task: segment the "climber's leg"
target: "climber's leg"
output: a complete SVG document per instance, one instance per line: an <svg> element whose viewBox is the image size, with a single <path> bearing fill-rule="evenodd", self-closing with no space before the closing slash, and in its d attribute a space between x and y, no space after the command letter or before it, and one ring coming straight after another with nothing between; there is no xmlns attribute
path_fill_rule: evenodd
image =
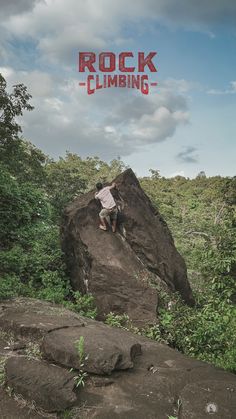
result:
<svg viewBox="0 0 236 419"><path fill-rule="evenodd" d="M113 220L112 225L112 230L114 234L116 231L117 220Z"/></svg>
<svg viewBox="0 0 236 419"><path fill-rule="evenodd" d="M117 216L118 212L117 208L114 208L111 214L112 228L113 233L117 232L116 231L117 223Z"/></svg>
<svg viewBox="0 0 236 419"><path fill-rule="evenodd" d="M106 209L102 209L99 214L100 223L99 228L102 230L106 231L107 229L106 218L108 214L107 215L107 211Z"/></svg>

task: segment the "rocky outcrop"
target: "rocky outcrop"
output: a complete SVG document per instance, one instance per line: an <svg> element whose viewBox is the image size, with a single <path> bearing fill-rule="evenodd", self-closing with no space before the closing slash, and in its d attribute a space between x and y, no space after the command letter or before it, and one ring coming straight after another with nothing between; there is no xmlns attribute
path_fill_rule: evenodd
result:
<svg viewBox="0 0 236 419"><path fill-rule="evenodd" d="M6 357L5 370L5 380L9 388L13 389L12 399L0 390L0 417L8 419L28 417L37 418L37 408L41 407L48 412L58 412L73 405L70 416L74 419L108 419L112 418L127 419L163 419L172 416L182 419L206 419L212 415L217 419L234 419L236 415L236 376L220 369L185 356L167 346L123 330L112 328L94 320L83 318L77 314L58 306L45 302L20 298L0 304L0 324L2 347L0 341L0 355ZM76 343L82 336L84 341L83 358L88 360L81 366L79 353L75 351ZM30 355L30 342L40 346L42 359L36 359L35 351ZM22 415L20 408L16 416L9 416L9 412L16 412L17 397L21 402L26 399ZM75 378L86 372L85 385L75 386ZM26 400L36 402L36 410L31 410ZM6 321L9 316L11 320L6 325ZM43 415L42 410L39 417L48 417ZM32 330L30 327L29 318L31 318ZM55 413L55 418L62 417ZM73 366L73 372L69 371Z"/></svg>
<svg viewBox="0 0 236 419"><path fill-rule="evenodd" d="M133 367L133 362L137 355L141 355L141 346L135 337L130 336L122 341L123 336L122 331L113 329L106 326L101 323L90 321L88 319L84 328L70 327L66 329L57 330L45 336L42 345L42 351L45 357L52 361L67 367L72 367L76 369L80 369L83 363L83 371L90 373L102 375L109 374L116 370L125 370ZM75 344L82 337L84 341L84 354L89 354L80 361Z"/></svg>
<svg viewBox="0 0 236 419"><path fill-rule="evenodd" d="M187 277L185 262L176 249L170 232L165 222L159 213L153 206L147 196L141 188L138 180L130 168L116 178L117 189L113 189L113 194L120 209L118 233L114 234L110 231L105 232L98 229L98 216L100 205L94 198L94 190L74 200L65 210L62 228L62 244L73 288L84 293L89 291L94 295L99 314L99 318L103 319L108 312L127 313L134 323L141 326L155 321L158 302L158 296L156 290L151 286L154 282L155 286L173 291L178 290L188 304L193 304L193 297Z"/></svg>

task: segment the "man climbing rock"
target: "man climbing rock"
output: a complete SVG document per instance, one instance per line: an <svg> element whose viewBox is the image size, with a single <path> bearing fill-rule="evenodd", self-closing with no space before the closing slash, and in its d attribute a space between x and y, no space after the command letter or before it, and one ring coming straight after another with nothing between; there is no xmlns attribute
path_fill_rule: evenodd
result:
<svg viewBox="0 0 236 419"><path fill-rule="evenodd" d="M110 186L103 187L102 183L98 182L100 183L95 184L98 192L94 195L96 199L100 200L102 207L102 209L99 214L100 222L99 228L102 230L106 231L107 230L107 226L106 219L110 217L112 227L112 231L115 233L116 229L117 219L117 214L118 212L116 204L114 199L110 191L112 189L116 187L116 184L114 183Z"/></svg>

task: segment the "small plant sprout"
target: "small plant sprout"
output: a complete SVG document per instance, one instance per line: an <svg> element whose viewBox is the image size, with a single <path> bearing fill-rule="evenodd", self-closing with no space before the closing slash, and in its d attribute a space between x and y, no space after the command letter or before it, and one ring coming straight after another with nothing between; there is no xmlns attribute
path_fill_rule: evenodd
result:
<svg viewBox="0 0 236 419"><path fill-rule="evenodd" d="M75 347L78 353L80 364L80 368L79 372L74 378L76 387L83 386L85 385L85 378L86 378L88 374L83 370L84 366L84 362L88 359L88 355L85 355L84 346L84 337L82 336L78 339L80 340L75 341ZM71 369L70 372L72 372L75 370Z"/></svg>
<svg viewBox="0 0 236 419"><path fill-rule="evenodd" d="M86 378L88 374L85 372L81 372L83 371L79 372L79 374L74 377L75 384L76 388L80 386L83 386L84 388L85 382L85 378Z"/></svg>
<svg viewBox="0 0 236 419"><path fill-rule="evenodd" d="M88 356L85 356L84 347L84 337L82 336L78 339L80 340L75 341L75 347L78 353L80 362L80 366L83 367L84 365L84 360L85 362L88 358Z"/></svg>

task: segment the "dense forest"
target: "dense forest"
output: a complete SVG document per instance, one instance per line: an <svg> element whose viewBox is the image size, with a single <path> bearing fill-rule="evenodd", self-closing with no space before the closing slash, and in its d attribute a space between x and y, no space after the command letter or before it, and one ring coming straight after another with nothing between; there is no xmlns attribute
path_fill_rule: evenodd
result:
<svg viewBox="0 0 236 419"><path fill-rule="evenodd" d="M96 157L82 158L76 154L67 153L65 157L55 161L24 139L17 118L25 111L31 111L30 97L25 86L19 85L13 87L12 93L8 93L5 79L0 74L0 190L1 198L0 221L0 299L23 296L45 299L56 303L60 303L87 316L95 318L96 314L92 296L88 295L83 296L71 289L60 246L60 221L63 208L75 197L91 189L97 181L110 181L126 168L123 162L117 158L108 164ZM172 233L177 248L185 259L188 269L188 274L197 304L193 307L186 306L177 293L171 296L163 293L161 297L162 302L157 324L147 330L134 330L173 347L191 356L207 361L236 373L236 280L236 219L235 215L236 201L236 178L215 176L208 178L203 171L193 180L178 176L170 179L162 177L158 170L150 170L150 176L140 179L141 185L165 219ZM110 324L133 329L127 316L115 316L111 313L106 321Z"/></svg>

